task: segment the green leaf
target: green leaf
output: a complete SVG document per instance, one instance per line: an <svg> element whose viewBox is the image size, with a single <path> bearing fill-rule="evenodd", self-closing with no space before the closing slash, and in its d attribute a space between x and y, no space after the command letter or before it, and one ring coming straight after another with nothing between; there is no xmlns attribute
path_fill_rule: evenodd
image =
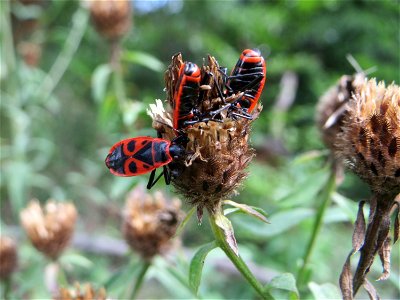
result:
<svg viewBox="0 0 400 300"><path fill-rule="evenodd" d="M230 205L235 207L239 209L243 212L260 220L266 223L270 223L266 217L266 212L260 208L255 208L251 206L245 205L247 204L242 204L229 200L223 200L224 204Z"/></svg>
<svg viewBox="0 0 400 300"><path fill-rule="evenodd" d="M107 86L112 70L109 64L102 64L95 69L92 76L91 82L92 92L92 96L94 100L98 103L102 102L105 97L107 88Z"/></svg>
<svg viewBox="0 0 400 300"><path fill-rule="evenodd" d="M190 286L196 294L198 293L198 289L201 281L202 272L204 264L205 259L209 252L217 247L217 245L215 241L212 242L204 245L196 252L196 253L192 259L190 264L189 275L189 284Z"/></svg>
<svg viewBox="0 0 400 300"><path fill-rule="evenodd" d="M165 68L162 62L155 57L144 52L136 51L129 51L125 50L122 55L122 59L125 61L137 64L146 67L151 70L158 72L162 72Z"/></svg>
<svg viewBox="0 0 400 300"><path fill-rule="evenodd" d="M196 207L192 207L191 209L180 224L179 225L174 236L179 236L182 232L184 228L193 215L196 210Z"/></svg>
<svg viewBox="0 0 400 300"><path fill-rule="evenodd" d="M338 288L334 284L328 283L320 284L320 285L314 282L309 282L308 286L313 295L315 299L339 299L343 298Z"/></svg>
<svg viewBox="0 0 400 300"><path fill-rule="evenodd" d="M290 273L284 273L275 277L266 285L265 289L268 290L277 289L282 290L289 291L289 298L292 299L299 299L299 293L296 286L296 281L294 276Z"/></svg>

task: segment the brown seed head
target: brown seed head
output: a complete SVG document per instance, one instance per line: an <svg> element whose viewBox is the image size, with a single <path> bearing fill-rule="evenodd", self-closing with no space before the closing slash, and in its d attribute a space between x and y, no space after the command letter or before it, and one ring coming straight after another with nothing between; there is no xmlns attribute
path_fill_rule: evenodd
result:
<svg viewBox="0 0 400 300"><path fill-rule="evenodd" d="M348 110L344 120L342 128L343 132L339 134L336 145L337 149L337 156L346 162L348 167L362 179L369 184L374 193L394 195L392 198L400 192L400 90L399 85L391 84L387 88L383 82L377 84L375 79L368 80L370 81L365 80L364 84L358 89L354 97L349 101Z"/></svg>
<svg viewBox="0 0 400 300"><path fill-rule="evenodd" d="M97 31L105 38L112 40L116 40L120 38L127 33L132 25L132 8L130 0L90 0L90 6L91 18L94 25Z"/></svg>
<svg viewBox="0 0 400 300"><path fill-rule="evenodd" d="M359 73L353 76L345 75L341 77L336 85L327 90L325 94L320 97L316 111L316 119L317 125L321 133L321 135L326 146L333 151L335 150L335 145L337 136L341 131L341 127L343 124L344 116L346 112L346 106L352 97L358 87L364 83L365 76L361 73Z"/></svg>
<svg viewBox="0 0 400 300"><path fill-rule="evenodd" d="M15 270L17 266L17 259L18 261L17 254L16 245L14 241L10 238L5 236L0 236L0 279L3 280L11 276L11 275Z"/></svg>
<svg viewBox="0 0 400 300"><path fill-rule="evenodd" d="M248 141L252 123L258 116L263 106L259 105L251 112L252 120L240 117L233 119L227 116L227 110L222 111L220 121L199 122L182 130L189 139L186 149L188 154L186 158L181 160L176 160L167 166L171 170L180 173L178 177L171 180L179 193L200 209L204 207L213 213L219 205L220 201L236 191L247 174L245 170L254 155L254 150L249 146ZM205 96L197 109L204 114L222 107L223 103L218 96L217 90L212 76L208 76L209 72L213 74L217 83L221 85L223 78L220 72L218 63L214 57L209 56L207 65L203 66L201 73L202 78L208 78L208 82L202 82L201 91ZM165 110L162 102L158 99L155 105L150 105L149 113L153 119L153 126L164 139L173 140L177 134L171 128L173 123L171 109ZM165 76L165 80L167 96L167 101L172 104L177 82L179 68L183 62L182 58L180 54L174 56ZM242 92L225 99L228 103L234 101L240 97Z"/></svg>
<svg viewBox="0 0 400 300"><path fill-rule="evenodd" d="M79 283L75 283L75 289L60 288L58 297L55 297L54 300L104 300L108 299L106 295L106 289L102 288L95 290L91 284L86 284L82 290Z"/></svg>
<svg viewBox="0 0 400 300"><path fill-rule="evenodd" d="M152 195L146 193L143 187L138 186L129 194L126 200L126 205L123 214L123 223L122 228L125 239L131 248L139 253L144 259L150 259L155 255L163 253L171 247L172 243L171 239L175 233L183 214L180 208L181 204L179 200L175 198L172 202L168 201L161 192L156 192Z"/></svg>
<svg viewBox="0 0 400 300"><path fill-rule="evenodd" d="M68 202L56 202L49 200L43 209L37 201L31 201L28 206L20 213L21 222L29 238L36 249L44 254L48 257L54 260L58 257L68 244L72 237L77 216L77 212L74 205Z"/></svg>

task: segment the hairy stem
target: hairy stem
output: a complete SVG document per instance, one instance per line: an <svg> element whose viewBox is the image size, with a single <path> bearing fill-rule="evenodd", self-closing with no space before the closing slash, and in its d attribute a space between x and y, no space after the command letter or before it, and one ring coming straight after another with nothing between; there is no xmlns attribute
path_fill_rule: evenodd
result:
<svg viewBox="0 0 400 300"><path fill-rule="evenodd" d="M320 205L316 214L312 234L307 246L307 248L303 259L303 263L298 273L297 278L298 283L302 284L304 281L305 272L307 268L309 260L311 256L317 240L318 235L321 229L323 221L323 217L327 208L329 205L332 195L335 190L336 186L336 176L334 171L332 171L328 180L322 192L320 200Z"/></svg>
<svg viewBox="0 0 400 300"><path fill-rule="evenodd" d="M143 266L142 264L141 269L136 281L135 285L129 298L130 299L135 299L144 281L145 276L148 270L151 265L151 261L144 261Z"/></svg>
<svg viewBox="0 0 400 300"><path fill-rule="evenodd" d="M241 257L234 252L227 242L225 238L224 234L217 224L215 218L213 214L209 214L209 219L214 236L218 245L225 253L238 270L253 288L261 297L263 299L274 299L272 295L268 291L264 289L261 283L257 280Z"/></svg>

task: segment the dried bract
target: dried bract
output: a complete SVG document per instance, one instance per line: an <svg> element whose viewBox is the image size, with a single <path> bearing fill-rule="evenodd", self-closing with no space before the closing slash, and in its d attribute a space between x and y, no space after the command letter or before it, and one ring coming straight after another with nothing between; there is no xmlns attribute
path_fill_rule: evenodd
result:
<svg viewBox="0 0 400 300"><path fill-rule="evenodd" d="M5 236L0 236L0 280L4 280L10 277L11 275L15 270L17 266L17 259L18 261L17 254L16 245L14 241L10 238Z"/></svg>
<svg viewBox="0 0 400 300"><path fill-rule="evenodd" d="M77 216L77 212L74 205L68 202L56 202L51 200L46 203L43 209L37 201L31 201L28 206L20 213L21 222L29 238L36 249L44 254L51 259L56 260L69 243L73 234Z"/></svg>
<svg viewBox="0 0 400 300"><path fill-rule="evenodd" d="M139 253L144 259L150 259L155 255L163 253L172 246L172 238L182 217L183 213L180 209L181 203L176 197L173 201L168 201L162 192L156 192L152 195L146 193L143 187L138 186L127 196L125 208L123 212L123 223L122 228L125 239L131 248Z"/></svg>
<svg viewBox="0 0 400 300"><path fill-rule="evenodd" d="M349 168L354 172L363 180L369 184L373 192L380 194L386 194L394 196L389 198L393 199L400 191L400 87L392 83L387 88L383 82L377 84L375 79L364 82L349 103L342 128L343 132L339 134L336 144L337 149L336 151L337 157L344 160Z"/></svg>

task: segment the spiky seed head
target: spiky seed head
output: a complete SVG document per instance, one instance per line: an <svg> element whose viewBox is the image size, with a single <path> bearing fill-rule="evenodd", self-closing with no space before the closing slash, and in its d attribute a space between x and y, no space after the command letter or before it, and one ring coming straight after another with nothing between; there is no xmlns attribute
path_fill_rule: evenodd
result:
<svg viewBox="0 0 400 300"><path fill-rule="evenodd" d="M10 238L6 236L0 236L0 280L4 280L10 277L17 267L17 261L18 261L16 245L14 241Z"/></svg>
<svg viewBox="0 0 400 300"><path fill-rule="evenodd" d="M90 0L89 2L90 8L91 18L94 25L99 34L105 38L111 40L117 40L128 32L132 25L132 10L131 1L127 0Z"/></svg>
<svg viewBox="0 0 400 300"><path fill-rule="evenodd" d="M81 288L81 286L77 281L74 288L70 289L69 289L62 287L59 290L57 297L54 297L54 300L94 300L92 299L100 300L104 300L109 299L106 295L106 291L103 287L97 290L90 284L85 284L84 288Z"/></svg>
<svg viewBox="0 0 400 300"><path fill-rule="evenodd" d="M53 260L57 259L69 243L72 237L77 217L77 212L75 206L70 202L56 202L53 200L49 200L44 207L40 207L39 201L35 200L30 202L26 208L20 213L21 222L30 240L36 249L48 257Z"/></svg>
<svg viewBox="0 0 400 300"><path fill-rule="evenodd" d="M200 209L205 208L213 213L222 200L238 190L242 181L247 175L246 168L255 154L254 150L248 145L252 122L256 120L263 106L259 105L251 113L252 119L238 117L234 119L227 116L227 111L222 111L220 119L216 121L203 122L197 123L182 130L190 140L186 146L187 158L176 160L167 166L171 171L180 175L172 179L172 183L180 194ZM204 115L225 105L218 96L214 78L218 85L222 86L223 78L220 72L218 63L214 57L209 56L207 65L203 66L201 73L202 78L208 78L208 82L203 82L201 87L203 98L197 109ZM164 139L173 140L177 134L171 128L173 123L171 107L165 109L161 101L157 100L155 105L150 105L149 115L153 118L153 126ZM167 102L172 103L179 74L179 69L183 62L182 56L178 54L172 58L172 62L165 75L167 98ZM239 93L226 99L226 103L233 102L243 95ZM211 72L214 77L208 76Z"/></svg>
<svg viewBox="0 0 400 300"><path fill-rule="evenodd" d="M132 250L137 251L144 259L148 260L158 254L162 254L170 248L173 244L171 239L175 233L178 225L184 213L180 210L181 202L176 198L169 202L164 194L158 191L152 195L145 192L143 186L138 186L127 196L125 208L123 212L123 222L122 229L125 239Z"/></svg>
<svg viewBox="0 0 400 300"><path fill-rule="evenodd" d="M343 124L344 116L346 112L346 106L358 87L364 83L365 76L361 73L358 73L353 76L347 75L343 75L336 84L330 88L320 97L316 111L316 121L325 145L332 151L336 150L335 149L336 138L341 131L341 127Z"/></svg>
<svg viewBox="0 0 400 300"><path fill-rule="evenodd" d="M392 200L400 191L400 89L398 85L392 84L386 87L384 81L377 84L375 79L367 80L357 90L354 96L349 102L346 115L342 127L343 132L339 134L336 145L336 155L345 161L348 167L358 175L363 180L369 184L373 192L380 194L393 195Z"/></svg>

